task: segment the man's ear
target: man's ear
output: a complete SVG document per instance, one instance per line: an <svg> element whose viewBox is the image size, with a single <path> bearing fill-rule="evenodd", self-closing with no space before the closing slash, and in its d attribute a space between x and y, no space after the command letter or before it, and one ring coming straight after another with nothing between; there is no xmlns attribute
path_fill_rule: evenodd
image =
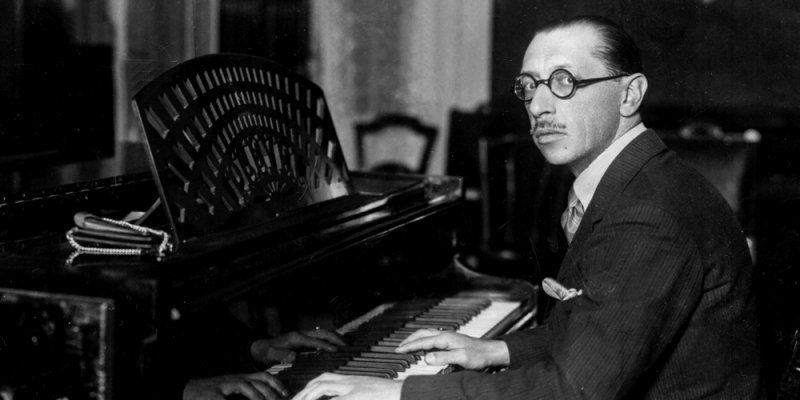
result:
<svg viewBox="0 0 800 400"><path fill-rule="evenodd" d="M620 114L624 117L629 117L638 112L648 87L647 78L642 73L637 73L630 76L623 78L628 83L620 107Z"/></svg>

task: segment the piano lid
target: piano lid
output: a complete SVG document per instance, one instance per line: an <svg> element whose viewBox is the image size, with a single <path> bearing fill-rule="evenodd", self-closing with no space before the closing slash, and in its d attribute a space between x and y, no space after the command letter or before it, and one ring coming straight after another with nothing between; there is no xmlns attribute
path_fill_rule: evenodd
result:
<svg viewBox="0 0 800 400"><path fill-rule="evenodd" d="M374 202L374 196L355 193L322 90L312 82L265 59L245 55L215 54L189 60L167 71L146 86L134 97L133 106L146 141L151 169L176 245L270 223L301 208L348 197L346 208Z"/></svg>

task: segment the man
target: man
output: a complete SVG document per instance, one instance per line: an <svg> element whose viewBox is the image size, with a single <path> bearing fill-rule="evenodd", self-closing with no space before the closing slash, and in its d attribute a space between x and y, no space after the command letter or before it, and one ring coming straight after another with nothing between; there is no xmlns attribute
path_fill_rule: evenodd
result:
<svg viewBox="0 0 800 400"><path fill-rule="evenodd" d="M452 333L419 331L404 341L397 351L431 350L424 358L431 364L457 364L476 371L489 366L510 367L493 375L470 371L441 376L410 377L404 382L326 374L309 383L295 399L306 400L326 395L346 399L571 399L691 399L698 398L743 399L760 397L760 358L751 285L752 266L744 236L727 204L709 183L679 160L641 121L639 109L648 85L635 44L618 26L602 18L580 17L550 25L536 33L526 52L520 77L515 82L515 94L525 102L536 146L550 163L567 165L576 177L562 222L570 244L556 280L546 279L542 287L559 300L542 326L493 340L478 340Z"/></svg>

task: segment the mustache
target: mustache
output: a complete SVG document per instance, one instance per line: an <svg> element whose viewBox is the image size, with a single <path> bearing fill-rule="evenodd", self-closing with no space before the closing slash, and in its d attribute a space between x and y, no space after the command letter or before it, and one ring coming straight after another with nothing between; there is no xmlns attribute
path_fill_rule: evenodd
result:
<svg viewBox="0 0 800 400"><path fill-rule="evenodd" d="M540 130L565 130L566 126L565 124L547 120L541 121L536 121L533 127L531 128L530 133L532 134Z"/></svg>

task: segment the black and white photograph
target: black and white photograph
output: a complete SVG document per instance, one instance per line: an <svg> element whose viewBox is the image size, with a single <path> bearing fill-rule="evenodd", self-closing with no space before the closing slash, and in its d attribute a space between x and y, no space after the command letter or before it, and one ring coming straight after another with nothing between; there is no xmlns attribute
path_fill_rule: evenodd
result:
<svg viewBox="0 0 800 400"><path fill-rule="evenodd" d="M195 0L1 0L0 5L0 400L481 400L588 399L597 400L800 399L800 2L781 0Z"/></svg>

